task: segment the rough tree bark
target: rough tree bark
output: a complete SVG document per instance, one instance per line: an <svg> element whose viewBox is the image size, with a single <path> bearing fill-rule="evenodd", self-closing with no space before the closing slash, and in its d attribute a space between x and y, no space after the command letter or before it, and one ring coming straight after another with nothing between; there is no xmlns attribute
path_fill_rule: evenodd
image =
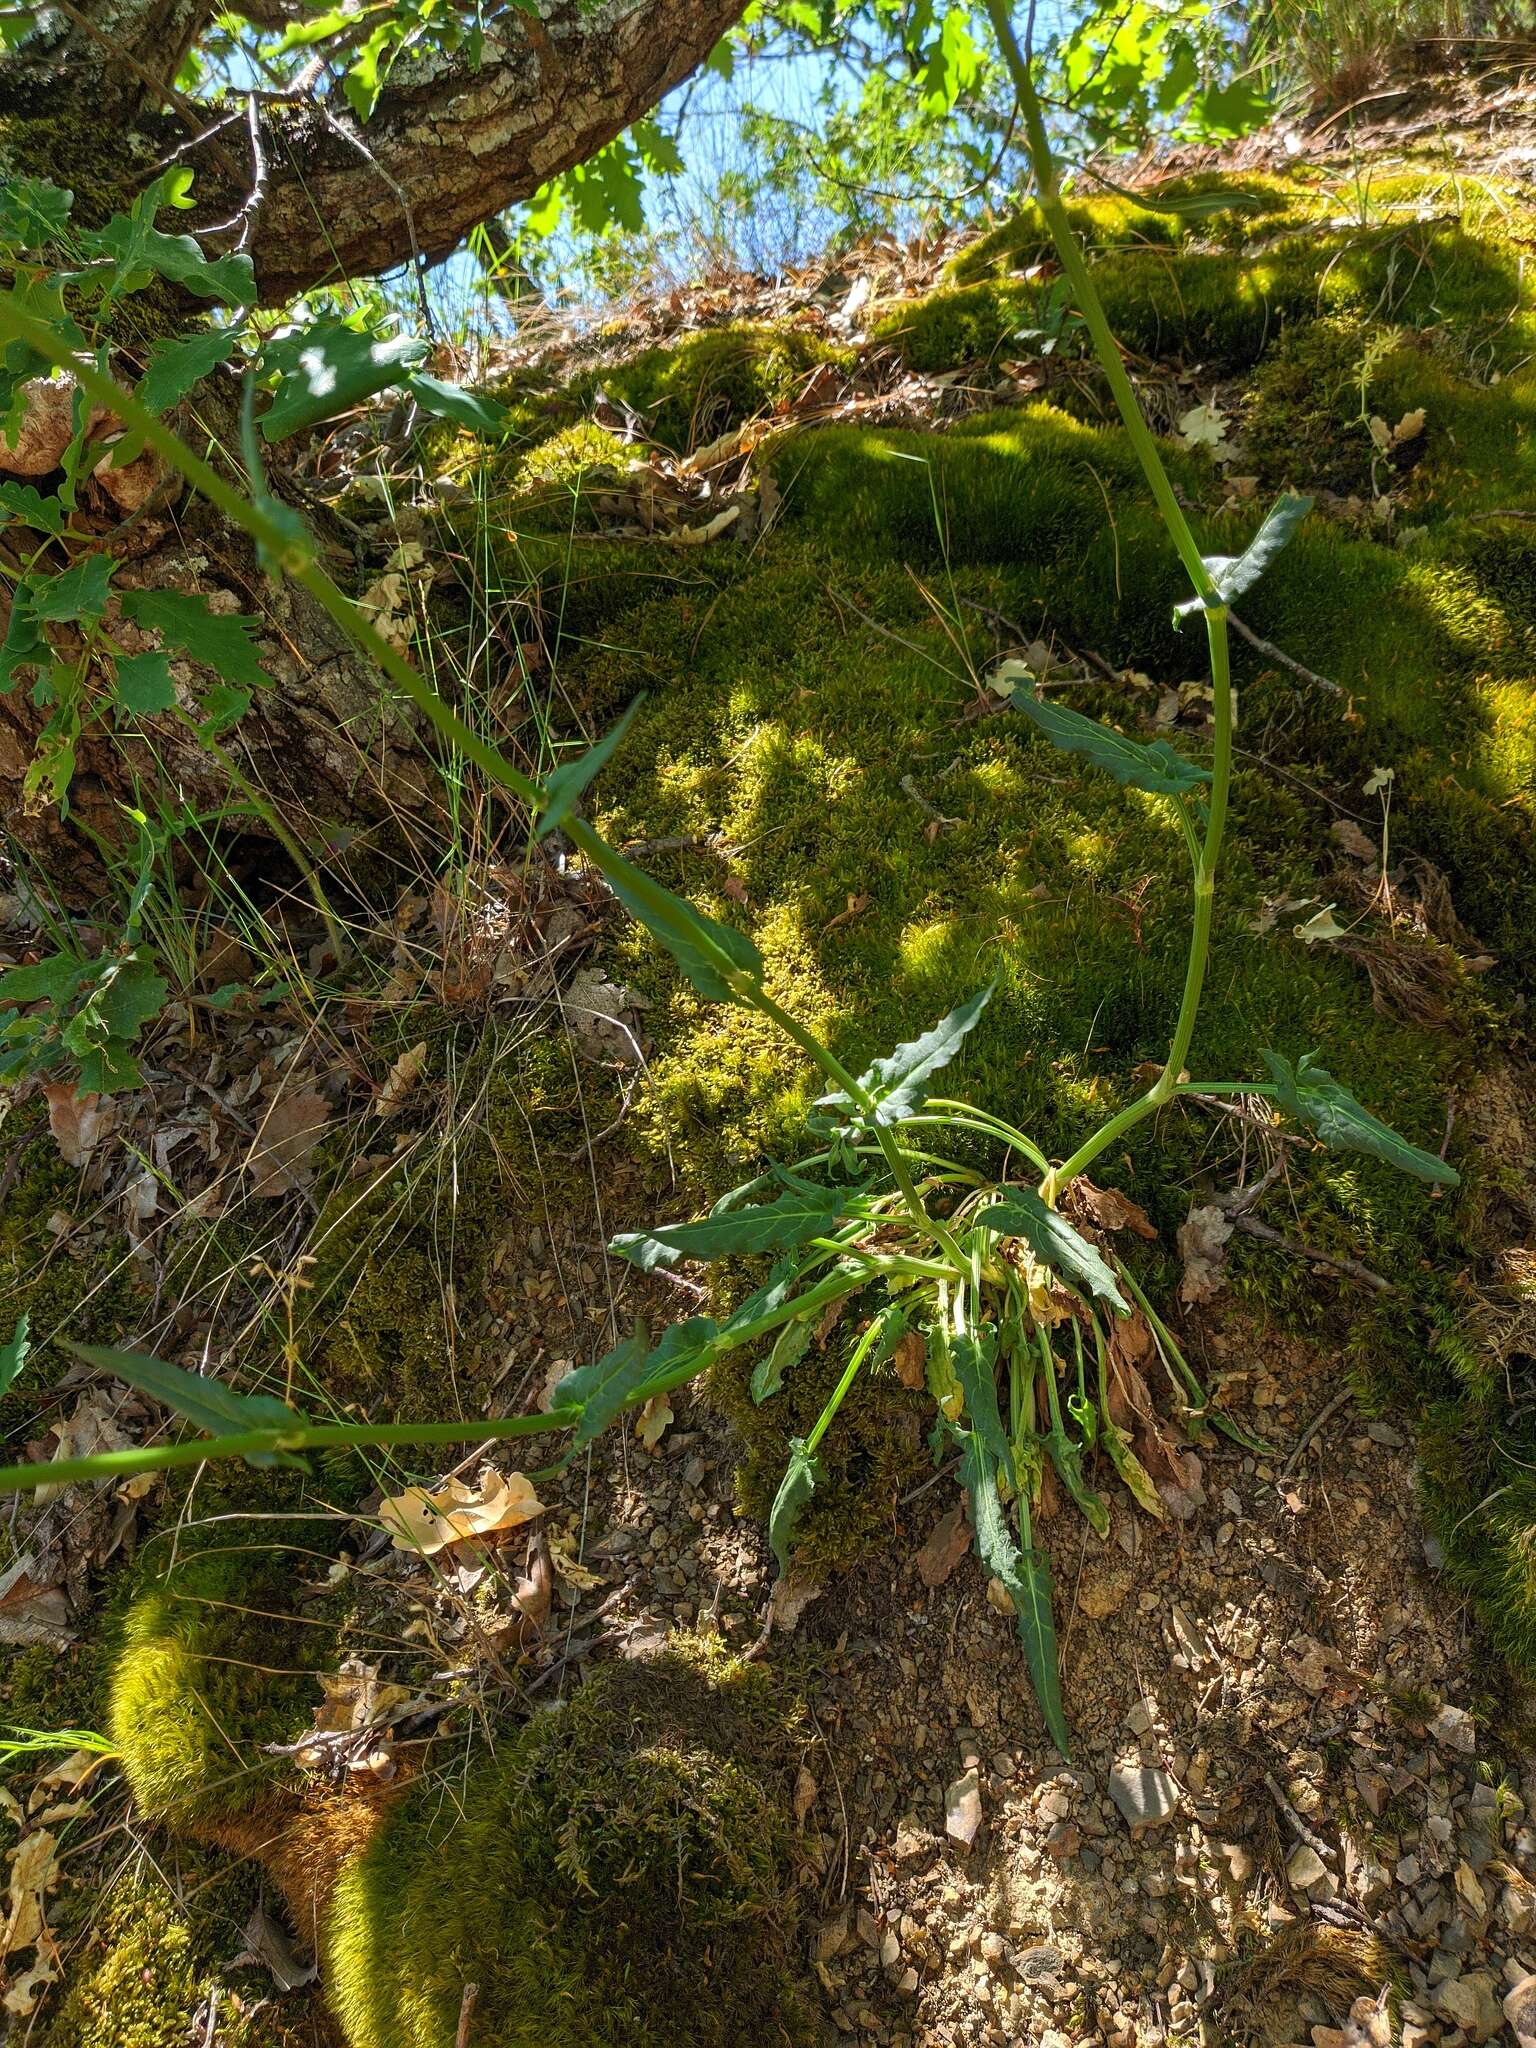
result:
<svg viewBox="0 0 1536 2048"><path fill-rule="evenodd" d="M515 12L487 36L478 65L463 56L405 57L396 65L369 121L360 126L341 100L259 105L265 180L255 209L251 250L264 303L278 303L332 277L378 273L418 252L428 259L450 253L471 228L592 155L696 69L745 9L746 0L550 0L538 18ZM92 164L112 147L132 177L172 149L197 172L192 223L225 221L242 209L258 180L244 123L221 121L221 110L186 99L171 84L180 63L216 10L211 0L55 0L63 12L0 66L0 156L37 171L49 164L25 161L27 127L47 124L52 175L59 177L57 124L72 117L89 131ZM273 0L252 0L257 15Z"/></svg>
<svg viewBox="0 0 1536 2048"><path fill-rule="evenodd" d="M244 100L221 106L187 100L172 80L216 12L215 0L50 0L30 37L0 63L0 173L32 171L77 188L77 218L101 217L132 196L170 155L194 167L196 210L175 225L207 228L210 254L230 245L214 224L239 220L264 303L277 304L332 277L378 273L416 254L429 259L452 251L471 228L594 153L692 72L744 10L745 0L548 0L535 17L513 11L486 41L479 64L432 55L399 60L370 120L361 127L343 103L258 100L260 175ZM218 603L263 616L266 663L278 680L230 736L230 752L312 842L328 828L409 816L431 802L432 777L413 721L381 703L376 681L302 592L273 590L257 572L248 548L200 506L138 522L126 543L136 558L119 580L214 592ZM10 824L62 881L72 864L88 884L93 840L123 836L123 807L146 793L204 813L237 796L227 773L170 717L153 720L148 746L99 729L82 740L69 818L46 805L23 815L20 789L44 715L20 689L0 699L0 799ZM297 0L250 0L253 20L302 12ZM0 443L0 473L18 466ZM103 527L117 514L103 501Z"/></svg>

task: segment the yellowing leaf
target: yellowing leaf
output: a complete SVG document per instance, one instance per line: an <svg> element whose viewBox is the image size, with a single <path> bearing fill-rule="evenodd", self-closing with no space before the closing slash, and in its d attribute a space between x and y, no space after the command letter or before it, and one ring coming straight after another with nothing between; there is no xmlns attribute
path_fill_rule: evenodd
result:
<svg viewBox="0 0 1536 2048"><path fill-rule="evenodd" d="M1335 906L1330 903L1306 921L1293 927L1294 935L1309 945L1321 942L1332 942L1347 935L1347 928L1339 924L1333 914Z"/></svg>
<svg viewBox="0 0 1536 2048"><path fill-rule="evenodd" d="M636 1421L635 1435L647 1450L655 1450L666 1429L676 1418L666 1394L660 1394L650 1398L644 1405Z"/></svg>
<svg viewBox="0 0 1536 2048"><path fill-rule="evenodd" d="M548 1548L551 1563L555 1572L567 1586L577 1591L589 1591L605 1585L607 1581L600 1575L579 1562L577 1555L577 1538L571 1532L556 1532L548 1537Z"/></svg>
<svg viewBox="0 0 1536 2048"><path fill-rule="evenodd" d="M546 1512L527 1476L519 1472L506 1476L486 1467L478 1490L453 1479L436 1491L423 1487L410 1488L403 1495L386 1499L379 1509L380 1522L391 1532L395 1548L432 1556L456 1541L505 1534Z"/></svg>
<svg viewBox="0 0 1536 2048"><path fill-rule="evenodd" d="M1226 440L1227 421L1213 404L1203 404L1193 408L1180 417L1178 424L1179 435L1189 447L1207 446L1213 448L1221 446Z"/></svg>

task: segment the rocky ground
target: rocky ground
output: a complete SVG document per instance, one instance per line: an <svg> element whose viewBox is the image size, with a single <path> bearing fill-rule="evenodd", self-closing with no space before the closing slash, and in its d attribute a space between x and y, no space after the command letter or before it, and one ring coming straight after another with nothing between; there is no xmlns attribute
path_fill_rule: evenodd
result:
<svg viewBox="0 0 1536 2048"><path fill-rule="evenodd" d="M1063 1513L1051 1533L1074 1757L1065 1765L1045 1741L1009 1617L995 1610L946 1485L902 1506L883 1552L817 1592L763 1654L810 1675L818 1743L807 1753L795 1800L806 1852L811 1962L839 2033L893 2047L1040 2042L1047 2048L1145 2048L1166 2041L1344 2044L1377 2040L1368 2011L1384 1996L1407 2048L1536 2035L1536 1770L1489 1731L1510 1731L1508 1681L1462 1603L1440 1583L1416 1513L1412 1459L1398 1430L1338 1400L1326 1359L1233 1320L1205 1337L1210 1356L1251 1372L1252 1422L1276 1448L1267 1458L1202 1443L1200 1480L1164 1527L1122 1505L1104 1544ZM757 1640L774 1572L756 1531L731 1512L731 1445L703 1404L677 1401L678 1414L652 1451L626 1436L572 1483L552 1536L592 1582L561 1587L577 1652L640 1651L669 1627L711 1620L738 1646Z"/></svg>

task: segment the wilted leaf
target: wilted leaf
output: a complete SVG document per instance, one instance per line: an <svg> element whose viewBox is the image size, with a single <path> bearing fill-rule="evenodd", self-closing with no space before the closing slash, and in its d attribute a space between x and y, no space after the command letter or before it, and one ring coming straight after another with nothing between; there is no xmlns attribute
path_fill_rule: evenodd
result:
<svg viewBox="0 0 1536 2048"><path fill-rule="evenodd" d="M650 1398L644 1405L636 1419L635 1436L647 1450L655 1451L665 1431L676 1418L667 1395L660 1394Z"/></svg>
<svg viewBox="0 0 1536 2048"><path fill-rule="evenodd" d="M547 1512L527 1477L518 1471L507 1477L487 1466L477 1488L453 1479L437 1490L419 1486L381 1502L378 1520L391 1533L394 1548L433 1556L451 1544L472 1539L503 1535Z"/></svg>
<svg viewBox="0 0 1536 2048"><path fill-rule="evenodd" d="M331 1114L331 1104L318 1090L301 1090L278 1097L269 1107L251 1143L245 1163L251 1178L250 1193L257 1198L273 1199L309 1185L313 1177L312 1156Z"/></svg>
<svg viewBox="0 0 1536 2048"><path fill-rule="evenodd" d="M1180 1288L1180 1299L1192 1305L1209 1301L1224 1287L1226 1247L1235 1225L1222 1209L1213 1205L1193 1206L1186 1220L1178 1229L1177 1240L1184 1267Z"/></svg>
<svg viewBox="0 0 1536 2048"><path fill-rule="evenodd" d="M1064 1198L1064 1205L1100 1229L1112 1233L1128 1229L1144 1239L1155 1241L1157 1232L1143 1208L1120 1190L1098 1188L1080 1174L1070 1185Z"/></svg>
<svg viewBox="0 0 1536 2048"><path fill-rule="evenodd" d="M427 1064L428 1046L426 1041L421 1041L403 1053L394 1061L384 1082L373 1101L372 1110L377 1117L388 1117L396 1113L415 1086Z"/></svg>
<svg viewBox="0 0 1536 2048"><path fill-rule="evenodd" d="M6 1924L0 1938L0 1954L5 1956L36 1947L46 1933L45 1893L57 1883L60 1875L56 1837L42 1830L23 1837L10 1854L9 1892Z"/></svg>
<svg viewBox="0 0 1536 2048"><path fill-rule="evenodd" d="M790 1459L772 1506L769 1521L769 1538L781 1580L789 1579L791 1552L796 1528L802 1511L824 1474L821 1464L802 1437L789 1440Z"/></svg>
<svg viewBox="0 0 1536 2048"><path fill-rule="evenodd" d="M1333 914L1336 906L1330 903L1317 912L1309 919L1293 927L1294 935L1309 945L1317 943L1330 943L1348 935L1348 928L1339 924Z"/></svg>
<svg viewBox="0 0 1536 2048"><path fill-rule="evenodd" d="M93 1093L77 1094L73 1082L44 1083L43 1092L47 1104L50 1131L66 1164L77 1169L86 1166L97 1146L114 1128L117 1118L117 1107L112 1098Z"/></svg>
<svg viewBox="0 0 1536 2048"><path fill-rule="evenodd" d="M944 1584L971 1549L972 1533L962 1506L956 1505L943 1516L917 1554L915 1562L918 1575L925 1587L932 1589Z"/></svg>
<svg viewBox="0 0 1536 2048"><path fill-rule="evenodd" d="M927 1344L920 1331L908 1329L897 1344L892 1355L897 1377L903 1387L912 1391L921 1391L926 1383Z"/></svg>

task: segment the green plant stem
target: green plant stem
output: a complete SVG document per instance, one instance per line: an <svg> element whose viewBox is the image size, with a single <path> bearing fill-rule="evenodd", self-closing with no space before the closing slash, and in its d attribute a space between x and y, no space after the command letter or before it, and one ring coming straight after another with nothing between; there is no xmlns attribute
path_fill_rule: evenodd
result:
<svg viewBox="0 0 1536 2048"><path fill-rule="evenodd" d="M274 563L310 594L346 636L396 684L442 736L453 743L484 775L536 813L546 805L546 791L479 735L446 704L422 675L372 627L308 551L296 549L291 531L258 504L249 501L164 425L92 363L76 358L45 324L23 311L8 295L0 295L0 335L23 341L45 359L72 371L82 389L138 434L229 519L253 537ZM894 1134L874 1122L872 1098L817 1039L779 1006L753 977L737 971L728 978L738 998L775 1022L870 1117L873 1133L915 1222L934 1237L959 1266L965 1261L952 1236L926 1211ZM561 827L572 843L602 873L631 880L637 872L582 819L567 814Z"/></svg>
<svg viewBox="0 0 1536 2048"><path fill-rule="evenodd" d="M984 1130L1034 1162L1043 1171L1049 1166L1046 1157L1032 1141L1003 1119L984 1109L952 1099L929 1097L926 1110L942 1112L935 1116L924 1114L903 1121L910 1123L953 1123L957 1127Z"/></svg>
<svg viewBox="0 0 1536 2048"><path fill-rule="evenodd" d="M984 0L1019 101L1042 214L1117 407L1167 530L1201 604L1209 642L1214 712L1214 756L1207 828L1197 854L1191 827L1195 901L1185 982L1170 1048L1159 1078L1146 1095L1110 1120L1060 1166L1046 1173L1041 1192L1050 1201L1103 1151L1162 1106L1174 1092L1193 1038L1209 953L1217 867L1224 834L1232 761L1232 707L1226 606L1173 488L1125 367L1086 261L1063 205L1057 169L1030 67L1014 33L1008 0Z"/></svg>
<svg viewBox="0 0 1536 2048"><path fill-rule="evenodd" d="M960 1271L965 1269L965 1256L951 1232L928 1212L910 1172L904 1152L894 1131L878 1122L873 1098L822 1043L758 985L751 984L753 1004L809 1055L841 1092L866 1113L872 1133L915 1224L932 1236Z"/></svg>
<svg viewBox="0 0 1536 2048"><path fill-rule="evenodd" d="M478 1443L526 1436L568 1427L574 1417L565 1412L470 1422L379 1424L295 1424L136 1450L119 1451L0 1468L0 1494L173 1469L219 1459L337 1447Z"/></svg>
<svg viewBox="0 0 1536 2048"><path fill-rule="evenodd" d="M805 1441L805 1449L808 1454L814 1453L850 1389L865 1358L881 1333L882 1318L877 1316L860 1338L836 1387Z"/></svg>

